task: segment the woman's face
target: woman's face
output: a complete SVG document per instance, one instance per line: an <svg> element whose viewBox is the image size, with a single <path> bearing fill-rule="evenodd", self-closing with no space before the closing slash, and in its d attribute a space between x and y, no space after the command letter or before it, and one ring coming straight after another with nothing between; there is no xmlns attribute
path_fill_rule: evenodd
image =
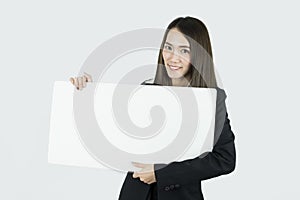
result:
<svg viewBox="0 0 300 200"><path fill-rule="evenodd" d="M174 28L168 32L168 34L164 46L162 54L164 62L168 75L171 79L180 78L184 78L184 77L187 73L189 71L190 65L190 61L191 57L190 52L190 46L188 41L184 36L178 29Z"/></svg>

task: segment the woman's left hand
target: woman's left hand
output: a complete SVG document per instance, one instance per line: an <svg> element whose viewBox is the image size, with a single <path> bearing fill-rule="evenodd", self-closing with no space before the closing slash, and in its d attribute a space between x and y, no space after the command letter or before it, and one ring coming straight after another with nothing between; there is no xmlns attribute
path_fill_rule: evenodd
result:
<svg viewBox="0 0 300 200"><path fill-rule="evenodd" d="M142 169L138 172L134 172L133 174L133 178L138 178L143 182L147 184L151 184L156 182L156 180L154 170L154 164L146 164L134 162L131 163L136 167L140 168Z"/></svg>

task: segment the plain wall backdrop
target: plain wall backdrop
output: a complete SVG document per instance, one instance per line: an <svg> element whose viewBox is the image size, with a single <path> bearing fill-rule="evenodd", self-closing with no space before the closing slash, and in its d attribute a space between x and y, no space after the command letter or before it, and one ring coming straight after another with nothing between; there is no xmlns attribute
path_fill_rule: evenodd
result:
<svg viewBox="0 0 300 200"><path fill-rule="evenodd" d="M206 199L273 199L300 199L298 186L300 164L299 155L299 92L297 87L300 83L298 78L300 70L299 53L299 2L291 0L283 1L205 1L84 1L19 1L0 1L0 47L1 85L0 180L0 199L10 200L15 199L33 200L62 199L115 200L123 179L122 174L87 168L53 165L47 163L50 112L52 99L52 88L55 81L67 80L77 74L82 64L90 53L99 45L113 36L123 32L146 27L165 28L175 18L181 16L191 16L199 18L207 25L211 38L215 63L228 96L227 105L232 127L236 137L237 159L236 170L229 175L209 180L203 182L203 189Z"/></svg>

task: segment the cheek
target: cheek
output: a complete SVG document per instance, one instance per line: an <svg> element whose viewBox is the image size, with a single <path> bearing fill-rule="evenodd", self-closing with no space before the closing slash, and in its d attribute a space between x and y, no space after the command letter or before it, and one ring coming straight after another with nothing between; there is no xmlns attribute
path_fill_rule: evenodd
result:
<svg viewBox="0 0 300 200"><path fill-rule="evenodd" d="M189 65L190 61L191 61L191 59L190 55L186 55L182 57L182 61L185 65Z"/></svg>
<svg viewBox="0 0 300 200"><path fill-rule="evenodd" d="M164 51L163 50L162 55L164 61L168 60L169 56L169 53L168 53Z"/></svg>
<svg viewBox="0 0 300 200"><path fill-rule="evenodd" d="M188 70L190 67L190 59L188 58L184 58L183 62L182 60L185 70Z"/></svg>

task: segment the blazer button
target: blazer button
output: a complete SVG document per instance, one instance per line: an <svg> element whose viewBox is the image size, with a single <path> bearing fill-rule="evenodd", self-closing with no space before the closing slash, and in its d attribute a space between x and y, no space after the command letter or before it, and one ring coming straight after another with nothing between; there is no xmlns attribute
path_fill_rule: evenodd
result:
<svg viewBox="0 0 300 200"><path fill-rule="evenodd" d="M176 189L180 188L180 185L179 184L175 184L175 188L178 188Z"/></svg>
<svg viewBox="0 0 300 200"><path fill-rule="evenodd" d="M170 189L173 190L175 186L174 185L170 185Z"/></svg>
<svg viewBox="0 0 300 200"><path fill-rule="evenodd" d="M165 189L165 191L169 191L171 189L167 186L163 189Z"/></svg>

